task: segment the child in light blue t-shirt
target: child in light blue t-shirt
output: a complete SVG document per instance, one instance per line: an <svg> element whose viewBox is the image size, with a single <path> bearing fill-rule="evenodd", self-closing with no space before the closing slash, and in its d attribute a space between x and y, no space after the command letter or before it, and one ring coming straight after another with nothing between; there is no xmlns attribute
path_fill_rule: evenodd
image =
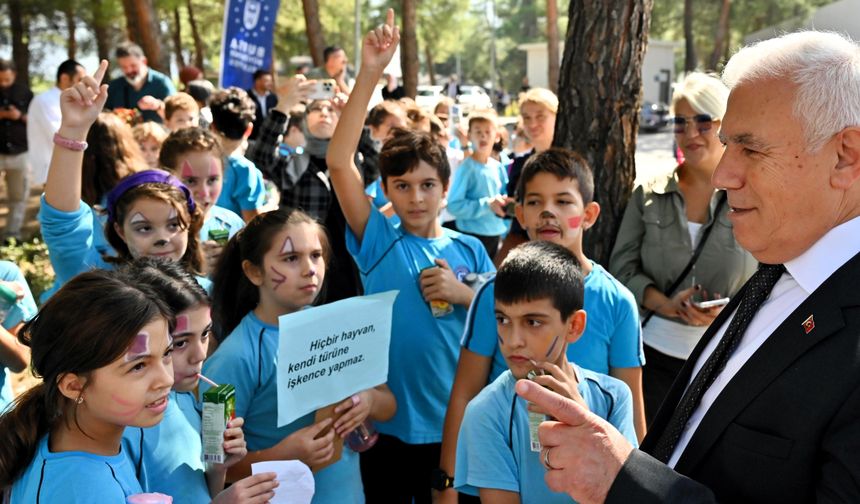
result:
<svg viewBox="0 0 860 504"><path fill-rule="evenodd" d="M339 120L326 157L330 177L348 225L347 246L361 272L365 293L376 293L394 289L400 290L394 306L389 354L389 385L397 400L397 411L392 420L376 425L381 434L376 447L362 454L362 472L367 497L369 502L429 502L431 495L431 475L436 466L445 410L455 370L459 338L474 291L462 281L469 273L483 273L495 269L478 239L441 227L438 215L447 191L450 169L444 147L426 133L402 130L394 132L381 149L379 160L382 188L401 221L397 228L372 206L365 194L362 180L353 159L362 131L367 103L397 45L394 39L376 40L380 30L365 40L362 64L355 86ZM393 31L393 11L389 10L386 23Z"/></svg>
<svg viewBox="0 0 860 504"><path fill-rule="evenodd" d="M537 504L571 502L567 494L551 492L544 481L543 453L535 435L531 432L535 427L526 403L513 391L517 379L529 378L564 396L581 403L594 413L610 422L636 447L637 439L633 426L631 394L628 387L621 381L599 373L585 370L568 361L567 346L581 338L589 318L583 307L583 278L574 255L562 246L547 242L531 242L514 249L502 264L495 281L495 315L500 349L509 368L472 400L466 409L458 436L454 485L458 491L478 495L486 502L498 501L512 493L517 494L520 502Z"/></svg>
<svg viewBox="0 0 860 504"><path fill-rule="evenodd" d="M150 428L128 428L123 435L123 447L137 473L139 481L146 492L156 492L172 496L175 502L195 503L224 502L241 497L246 499L265 498L276 484L275 475L248 477L235 482L227 490L223 490L227 471L244 457L247 450L241 426L244 421L239 417L230 421L224 435L223 447L227 458L224 463L204 465L201 437L202 414L196 394L202 364L207 352L211 329L210 304L206 292L194 279L175 264L144 259L123 267L122 271L136 282L149 285L166 301L177 315L172 337L174 350L172 355L174 381L162 422Z"/></svg>
<svg viewBox="0 0 860 504"><path fill-rule="evenodd" d="M250 473L250 463L269 460L299 460L312 467L327 463L335 453L334 435L345 437L367 419L386 421L393 415L395 407L394 397L385 385L359 392L336 406L334 413L341 416L334 422L329 418L314 423L314 413L310 413L285 426L278 427L277 375L279 338L278 317L298 311L313 303L321 289L330 255L325 231L317 221L299 210L280 209L262 214L249 222L244 231L229 242L216 272L213 291L213 316L226 335L216 351L203 365L203 374L216 382L233 384L236 390L236 415L245 418L244 430L249 452L244 461L231 472L241 476ZM316 490L312 503L364 503L358 454L344 445L339 460L314 474ZM202 384L202 392L209 388Z"/></svg>
<svg viewBox="0 0 860 504"><path fill-rule="evenodd" d="M4 411L13 398L11 378L11 371L19 372L24 370L29 362L30 356L29 349L17 341L17 335L20 324L29 320L36 314L37 310L34 299L24 276L20 269L14 263L7 261L0 261L0 281L18 294L19 298L9 309L4 318L0 322L3 328L0 332L0 346L3 350L2 355L7 355L9 360L0 359L0 413Z"/></svg>
<svg viewBox="0 0 860 504"><path fill-rule="evenodd" d="M510 225L504 220L506 203L513 200L506 196L508 181L507 172L503 164L491 157L498 134L496 130L496 115L491 111L476 111L469 116L469 134L473 149L473 154L461 163L453 180L448 198L448 211L455 217L458 230L478 237L487 249L491 258L495 256L500 238L507 230Z"/></svg>

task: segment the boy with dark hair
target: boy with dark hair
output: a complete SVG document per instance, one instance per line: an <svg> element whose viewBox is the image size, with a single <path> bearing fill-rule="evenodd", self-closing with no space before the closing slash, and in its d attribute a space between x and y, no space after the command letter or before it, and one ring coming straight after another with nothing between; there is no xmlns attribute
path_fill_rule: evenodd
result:
<svg viewBox="0 0 860 504"><path fill-rule="evenodd" d="M492 157L494 145L498 138L496 123L497 117L493 110L475 111L469 116L468 133L473 153L460 164L448 198L448 211L455 217L457 230L476 236L484 245L491 258L495 257L502 236L510 226L504 221L506 204L513 199L506 196L508 180L506 168L497 160Z"/></svg>
<svg viewBox="0 0 860 504"><path fill-rule="evenodd" d="M574 152L560 148L551 148L531 157L524 167L517 192L516 216L531 240L552 242L562 246L572 253L585 276L585 308L591 319L582 338L568 346L567 357L584 368L618 378L631 388L633 400L633 419L639 439L645 436L645 426L641 384L641 367L644 362L637 304L631 293L602 267L585 256L582 244L584 231L594 225L601 209L593 199L594 185L591 171L586 160ZM497 343L497 329L493 309L495 281L490 279L476 294L463 337L457 372L446 416L442 454L439 472L449 478L454 474L457 437L467 403L507 368ZM443 502L453 502L455 496L450 484L443 487Z"/></svg>
<svg viewBox="0 0 860 504"><path fill-rule="evenodd" d="M552 504L572 502L567 494L551 492L544 480L545 470L552 462L531 431L542 418L527 410L527 403L518 397L514 390L516 380L529 378L561 395L577 401L616 427L636 447L637 441L632 419L632 406L629 388L621 381L580 367L568 360L567 347L581 337L590 318L583 309L583 279L576 256L563 246L544 241L522 244L510 253L500 267L495 280L495 316L498 334L498 343L508 367L496 380L481 391L467 406L458 438L455 487L465 493L477 493L483 502Z"/></svg>
<svg viewBox="0 0 860 504"><path fill-rule="evenodd" d="M378 159L382 186L402 224L395 226L371 205L364 193L364 183L354 160L354 154L362 133L367 104L384 69L393 56L399 40L393 12L388 10L386 23L365 36L362 52L362 65L353 90L328 149L327 161L332 182L348 225L347 245L361 272L366 293L376 293L396 289L400 291L395 304L391 338L388 383L397 400L397 412L392 420L376 425L381 434L375 447L362 454L362 472L367 502L408 502L429 503L432 471L438 463L443 419L456 363L459 336L462 332L473 291L461 280L471 273L493 271L493 266L478 239L443 228L437 219L447 189L450 170L444 149L426 133L396 130L382 148Z"/></svg>
<svg viewBox="0 0 860 504"><path fill-rule="evenodd" d="M234 87L216 91L210 98L209 105L213 120L211 128L220 138L222 149L227 156L227 164L224 170L223 188L216 204L239 215L247 222L263 211L266 200L266 192L262 172L243 155L245 145L253 127L255 105L244 90Z"/></svg>

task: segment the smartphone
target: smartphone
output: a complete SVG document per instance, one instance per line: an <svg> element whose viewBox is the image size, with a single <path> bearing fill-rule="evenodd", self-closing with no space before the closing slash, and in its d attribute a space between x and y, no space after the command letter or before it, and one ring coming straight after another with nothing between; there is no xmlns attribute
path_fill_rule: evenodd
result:
<svg viewBox="0 0 860 504"><path fill-rule="evenodd" d="M717 307L724 306L728 304L731 298L721 298L719 299L711 300L699 302L695 302L691 303L697 308L702 309L707 309Z"/></svg>
<svg viewBox="0 0 860 504"><path fill-rule="evenodd" d="M326 79L324 80L319 80L315 82L314 86L308 95L309 100L326 100L334 98L337 90L337 86L334 79Z"/></svg>
<svg viewBox="0 0 860 504"><path fill-rule="evenodd" d="M507 217L511 218L515 218L516 217L515 210L516 202L514 201L509 201L504 207L504 212L506 216Z"/></svg>

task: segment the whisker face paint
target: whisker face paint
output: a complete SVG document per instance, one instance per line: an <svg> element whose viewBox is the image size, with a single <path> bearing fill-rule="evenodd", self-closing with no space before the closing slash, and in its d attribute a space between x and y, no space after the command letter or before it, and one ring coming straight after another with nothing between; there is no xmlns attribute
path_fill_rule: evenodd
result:
<svg viewBox="0 0 860 504"><path fill-rule="evenodd" d="M280 253L281 255L285 254L292 253L295 251L293 244L293 243L290 237L287 237L284 241L284 242L281 248Z"/></svg>
<svg viewBox="0 0 860 504"><path fill-rule="evenodd" d="M551 212L547 210L543 210L539 216L542 219L556 219L556 215Z"/></svg>
<svg viewBox="0 0 860 504"><path fill-rule="evenodd" d="M549 357L556 346L558 342L559 337L555 335L552 342L545 355L545 359Z"/></svg>
<svg viewBox="0 0 860 504"><path fill-rule="evenodd" d="M185 160L181 166L181 176L184 178L190 178L194 177L193 168L189 161Z"/></svg>
<svg viewBox="0 0 860 504"><path fill-rule="evenodd" d="M275 285L273 290L277 290L286 280L286 276L282 273L273 267L270 267L271 273L272 271L273 276L272 280Z"/></svg>
<svg viewBox="0 0 860 504"><path fill-rule="evenodd" d="M131 345L124 358L125 362L130 362L142 357L150 355L150 335L146 332L141 332L136 335Z"/></svg>
<svg viewBox="0 0 860 504"><path fill-rule="evenodd" d="M568 226L572 229L578 229L581 225L583 218L580 216L575 216L567 219Z"/></svg>

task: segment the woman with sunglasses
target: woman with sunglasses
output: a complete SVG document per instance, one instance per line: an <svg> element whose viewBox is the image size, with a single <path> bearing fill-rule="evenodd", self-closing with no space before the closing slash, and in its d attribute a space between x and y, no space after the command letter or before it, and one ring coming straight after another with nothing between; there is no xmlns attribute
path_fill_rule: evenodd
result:
<svg viewBox="0 0 860 504"><path fill-rule="evenodd" d="M672 102L675 140L683 154L683 160L674 170L636 188L627 207L610 260L610 271L634 293L641 309L646 362L643 372L643 386L647 421L651 421L679 371L706 329L721 310L725 298L733 296L755 270L756 261L735 242L727 215L729 211L725 193L712 186L711 177L723 153L723 147L718 136L721 119L725 111L729 92L722 82L715 78L701 73L691 73L675 91ZM700 303L722 299L709 307Z"/></svg>

